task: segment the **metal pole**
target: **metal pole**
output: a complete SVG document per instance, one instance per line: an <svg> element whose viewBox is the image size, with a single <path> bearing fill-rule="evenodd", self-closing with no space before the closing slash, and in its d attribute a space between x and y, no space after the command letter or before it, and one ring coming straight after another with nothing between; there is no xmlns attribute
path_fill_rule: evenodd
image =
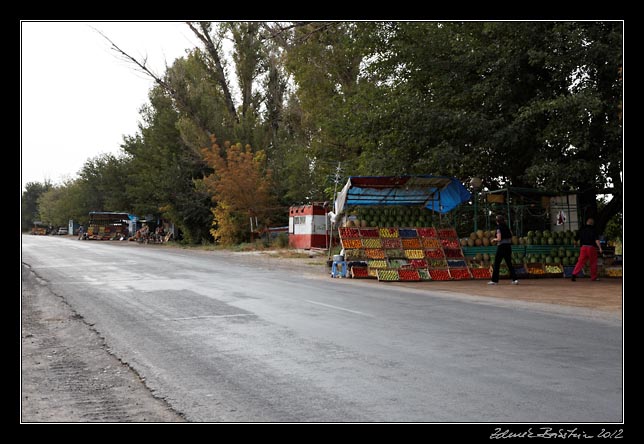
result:
<svg viewBox="0 0 644 444"><path fill-rule="evenodd" d="M474 189L474 232L476 232L478 228L477 223L477 201L478 191Z"/></svg>
<svg viewBox="0 0 644 444"><path fill-rule="evenodd" d="M510 188L508 185L507 192L507 208L508 222L508 226L511 227L511 222L510 199Z"/></svg>
<svg viewBox="0 0 644 444"><path fill-rule="evenodd" d="M333 207L334 213L336 210L335 206L335 202L337 198L337 186L339 182L340 175L341 169L341 162L338 162L334 179L334 184ZM338 219L338 214L335 214L336 222L331 224L331 230L330 239L328 247L328 259L331 259L332 254L333 234L333 230L337 223Z"/></svg>
<svg viewBox="0 0 644 444"><path fill-rule="evenodd" d="M570 232L571 228L571 220L570 201L569 196L570 195L566 194L566 203L567 215L568 229Z"/></svg>
<svg viewBox="0 0 644 444"><path fill-rule="evenodd" d="M326 246L328 249L329 245L329 233L330 235L329 228L329 218L326 205L324 205L325 217L325 238Z"/></svg>

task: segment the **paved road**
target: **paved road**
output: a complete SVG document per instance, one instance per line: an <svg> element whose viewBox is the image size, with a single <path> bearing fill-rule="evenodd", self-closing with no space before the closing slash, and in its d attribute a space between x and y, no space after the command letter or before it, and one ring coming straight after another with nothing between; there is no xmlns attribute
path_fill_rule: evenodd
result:
<svg viewBox="0 0 644 444"><path fill-rule="evenodd" d="M621 422L623 418L623 352L621 319L589 317L569 311L545 310L529 304L461 297L371 282L320 278L231 261L215 252L114 245L108 242L82 241L56 237L22 236L22 259L103 336L113 353L135 369L154 392L190 421L343 422Z"/></svg>

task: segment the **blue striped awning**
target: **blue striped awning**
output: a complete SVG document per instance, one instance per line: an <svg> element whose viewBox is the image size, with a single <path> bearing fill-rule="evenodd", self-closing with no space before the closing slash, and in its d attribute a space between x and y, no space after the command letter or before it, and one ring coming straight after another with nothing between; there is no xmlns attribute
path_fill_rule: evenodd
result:
<svg viewBox="0 0 644 444"><path fill-rule="evenodd" d="M335 200L335 213L340 214L345 206L383 206L387 205L410 206L419 206L443 214L450 211L462 203L470 200L471 194L460 181L452 177L425 175L421 176L351 176Z"/></svg>

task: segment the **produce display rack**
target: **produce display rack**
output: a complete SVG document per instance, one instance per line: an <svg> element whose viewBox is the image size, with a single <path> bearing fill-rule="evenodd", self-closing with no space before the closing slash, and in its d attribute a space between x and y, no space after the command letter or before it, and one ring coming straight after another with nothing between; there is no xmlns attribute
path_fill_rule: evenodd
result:
<svg viewBox="0 0 644 444"><path fill-rule="evenodd" d="M473 279L454 228L419 227L342 227L338 229L346 261L363 261L367 266L351 267L350 273L352 277L365 278L375 278L381 281L413 281Z"/></svg>
<svg viewBox="0 0 644 444"><path fill-rule="evenodd" d="M492 275L492 262L472 260L477 253L495 254L497 246L463 247L458 239L456 231L452 228L422 227L342 227L338 229L341 243L345 251L345 260L356 264L349 267L349 275L353 278L370 278L388 282L397 281L417 281L473 279L477 280L490 279ZM565 265L561 263L535 262L517 259L513 255L513 266L518 279L535 278L570 278L575 265ZM512 245L513 253L528 254L546 254L554 249L578 254L579 247L567 245ZM603 277L612 278L622 278L621 262L614 265L608 259L604 265L600 259L598 266L598 274ZM509 271L503 262L500 269L500 278L509 278ZM590 276L587 264L577 277Z"/></svg>

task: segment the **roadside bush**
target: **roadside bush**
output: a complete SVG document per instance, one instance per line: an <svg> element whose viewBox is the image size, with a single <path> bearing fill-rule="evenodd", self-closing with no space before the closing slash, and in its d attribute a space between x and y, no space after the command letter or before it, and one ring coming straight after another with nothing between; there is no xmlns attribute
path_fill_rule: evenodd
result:
<svg viewBox="0 0 644 444"><path fill-rule="evenodd" d="M279 233L274 242L274 245L279 248L284 248L288 247L289 243L289 238L287 233Z"/></svg>

